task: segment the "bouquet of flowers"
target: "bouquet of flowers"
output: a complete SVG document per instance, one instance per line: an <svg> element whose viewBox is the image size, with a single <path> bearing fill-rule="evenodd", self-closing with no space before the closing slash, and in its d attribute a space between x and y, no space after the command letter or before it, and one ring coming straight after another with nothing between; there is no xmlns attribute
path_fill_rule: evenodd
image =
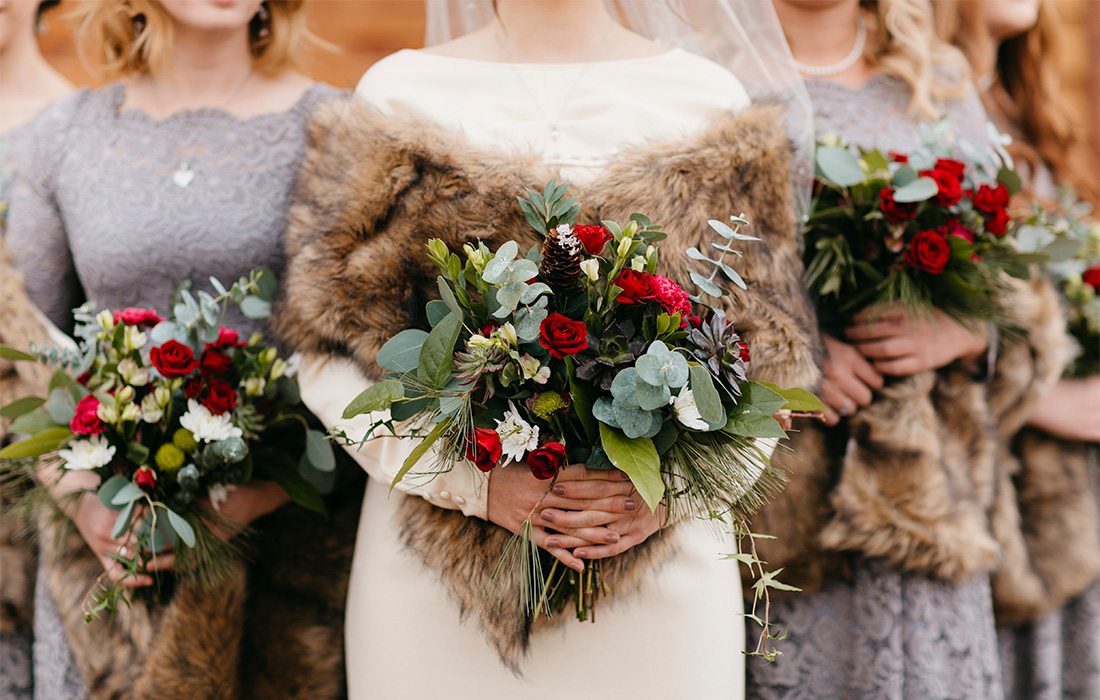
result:
<svg viewBox="0 0 1100 700"><path fill-rule="evenodd" d="M99 310L89 303L75 311L77 347L19 350L2 346L0 354L9 360L42 362L58 368L50 382L48 397L24 397L2 408L3 417L12 420L11 432L31 436L0 451L5 479L33 479L74 470L93 472L101 478L96 495L106 507L119 511L112 535L132 543L112 556L126 569L120 580L97 582L84 609L89 620L130 602L126 579L150 574L146 566L171 549L175 554L175 572L213 584L225 573L233 548L215 535L219 504L234 487L258 479L275 480L297 503L323 514L324 504L312 483L322 483L315 472L332 472L335 464L332 447L322 432L311 428L285 361L256 334L246 339L218 323L229 302L237 302L248 317L266 317L275 294L274 276L258 269L229 288L211 278L219 296L179 289L171 317L164 318L152 309ZM291 422L302 430L285 430Z"/></svg>
<svg viewBox="0 0 1100 700"><path fill-rule="evenodd" d="M857 312L876 303L897 302L917 312L939 309L960 321L1006 322L998 296L1005 288L1005 274L1026 279L1029 263L1042 259L1016 250L1013 233L1017 223L1008 215L1009 198L1021 188L1008 156L999 149L979 150L962 145L969 166L951 157L953 151L941 134L926 135L925 143L913 152L884 154L877 150L855 150L833 139L820 143L816 151L817 190L806 228L806 280L826 327L845 324Z"/></svg>
<svg viewBox="0 0 1100 700"><path fill-rule="evenodd" d="M1067 370L1067 375L1080 378L1100 374L1100 223L1093 218L1091 205L1078 200L1072 191L1064 190L1060 195L1057 209L1049 210L1037 204L1019 228L1017 234L1021 250L1041 253L1048 258L1047 271L1062 295L1067 315L1067 328L1078 344L1080 350Z"/></svg>
<svg viewBox="0 0 1100 700"><path fill-rule="evenodd" d="M431 330L403 329L382 347L377 362L394 374L364 391L347 408L344 418L380 411L363 441L383 427L392 432L403 421L409 435L422 438L396 475L395 485L423 460L428 475L471 466L486 472L523 461L550 488L559 469L573 463L625 472L651 509L664 502L674 514L708 517L734 524L760 506L782 479L769 466L769 453L758 439L786 437L774 415L781 410L812 411L821 409L813 394L746 380L752 352L731 321L687 293L679 283L657 273L661 230L642 214L631 215L628 224L574 225L581 206L566 196L567 185L551 182L543 192L530 191L519 202L527 222L545 241L522 256L517 242L509 241L494 252L481 243L456 254L438 239L427 242L427 254L439 270L439 298L426 304ZM598 565L589 565L582 576L555 563L544 578L529 519L502 557L500 566L516 565L523 573L519 600L528 613L555 609L557 603L572 595L579 620L589 619L600 588ZM739 231L749 222L733 216L732 226L714 220L716 258L692 248L686 254L710 266L710 274L691 273L702 295L721 296L718 274L744 288L745 283L728 262L737 243L758 240Z"/></svg>

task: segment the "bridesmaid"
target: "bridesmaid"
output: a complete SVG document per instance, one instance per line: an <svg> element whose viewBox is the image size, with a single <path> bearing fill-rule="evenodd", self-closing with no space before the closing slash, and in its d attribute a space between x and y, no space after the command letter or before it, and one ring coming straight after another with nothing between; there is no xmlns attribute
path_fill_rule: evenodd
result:
<svg viewBox="0 0 1100 700"><path fill-rule="evenodd" d="M72 86L46 62L39 49L36 34L43 25L45 14L58 1L0 0L0 343L18 347L48 342L45 326L36 319L13 264L3 236L11 182L22 160L19 155L26 123L50 102L70 93ZM33 617L34 554L25 537L18 536L25 524L6 508L0 523L0 569L3 573L0 589L0 697L23 700L32 698L31 629ZM49 374L38 367L0 360L0 406L23 396L43 393ZM8 438L5 425L0 425L0 445ZM5 501L17 496L6 492L2 495Z"/></svg>
<svg viewBox="0 0 1100 700"><path fill-rule="evenodd" d="M14 186L8 237L31 297L60 328L72 328L71 308L88 298L104 307L166 307L175 282L189 279L196 288L207 288L210 275L229 281L262 264L280 272L287 203L306 141L305 126L314 106L339 92L296 73L291 62L306 36L302 0L90 0L76 4L79 43L89 62L115 81L96 90L83 90L47 109L30 128L33 158ZM180 585L170 603L125 609L118 620L84 624L80 604L97 576L119 577L119 566L108 556L120 546L110 535L114 514L86 493L67 512L77 531L62 540L56 522L44 532L37 599L35 680L36 696L52 700L165 692L172 697L337 697L342 685L340 608L346 560L331 546L336 530L292 507L279 510L289 499L275 484L263 482L236 489L220 511L240 528L254 523L253 567L238 566L233 579L215 591ZM236 313L226 321L246 334L260 328ZM69 473L57 490L78 490L90 486Z"/></svg>
<svg viewBox="0 0 1100 700"><path fill-rule="evenodd" d="M804 592L774 603L773 618L791 631L776 664L749 663L749 696L765 699L807 697L880 698L997 698L1002 690L988 573L999 555L985 515L993 500L995 432L991 429L991 404L1024 391L1013 374L1003 376L1000 363L987 384L988 337L938 313L924 320L900 314L870 321L865 314L852 329L828 329L822 397L830 407L826 429L805 428L793 442L792 485L756 519L753 530L779 536L764 544L761 556ZM819 134L834 134L855 145L903 152L921 144L920 125L944 117L959 138L974 144L984 140L986 119L977 96L966 91L966 64L959 53L936 38L928 0L829 1L773 0L796 60L807 80ZM1031 350L1044 357L1044 350L1001 343L996 350L1023 369L1032 369ZM1023 318L1038 334L1044 324ZM1036 307L1030 291L1020 296Z"/></svg>
<svg viewBox="0 0 1100 700"><path fill-rule="evenodd" d="M1100 442L1100 375L1086 377L1065 377L1041 396L1027 418L1028 426L1004 446L1003 458L1013 466L1006 475L1001 523L1009 524L998 537L1007 553L992 583L1007 697L1046 700L1100 697L1100 492L1098 488L1096 444ZM1057 199L1056 185L1069 185L1085 200L1100 206L1095 175L1086 165L1090 146L1076 128L1059 84L1058 38L1062 30L1054 3L1041 0L1013 3L950 3L937 1L937 20L943 36L955 42L969 56L991 116L1015 139L1009 148L1025 173L1028 194L1050 207ZM1079 351L1096 356L1100 348L1087 346Z"/></svg>

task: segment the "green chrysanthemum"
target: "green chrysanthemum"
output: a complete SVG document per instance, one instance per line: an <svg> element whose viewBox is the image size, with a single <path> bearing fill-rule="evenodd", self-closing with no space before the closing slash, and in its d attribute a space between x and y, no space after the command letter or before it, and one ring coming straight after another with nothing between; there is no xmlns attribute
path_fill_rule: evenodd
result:
<svg viewBox="0 0 1100 700"><path fill-rule="evenodd" d="M535 397L531 405L531 407L537 416L545 420L551 415L568 407L568 403L560 393L555 391L548 391Z"/></svg>
<svg viewBox="0 0 1100 700"><path fill-rule="evenodd" d="M189 453L193 452L197 449L198 445L192 432L184 428L180 428L173 434L172 443L174 446L185 453Z"/></svg>
<svg viewBox="0 0 1100 700"><path fill-rule="evenodd" d="M185 454L180 448L173 444L164 444L158 450L155 456L155 462L158 468L165 472L174 472L178 470L183 466L185 459Z"/></svg>

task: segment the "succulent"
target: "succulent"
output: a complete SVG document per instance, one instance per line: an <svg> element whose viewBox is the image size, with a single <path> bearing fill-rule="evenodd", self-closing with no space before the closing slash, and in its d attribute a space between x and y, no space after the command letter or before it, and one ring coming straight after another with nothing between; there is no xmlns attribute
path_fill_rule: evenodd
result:
<svg viewBox="0 0 1100 700"><path fill-rule="evenodd" d="M740 395L739 383L747 380L746 371L746 364L743 358L744 344L732 323L728 322L722 314L715 313L690 332L689 339L695 347L693 353L696 358L705 364L715 376L722 379L726 387L736 396Z"/></svg>

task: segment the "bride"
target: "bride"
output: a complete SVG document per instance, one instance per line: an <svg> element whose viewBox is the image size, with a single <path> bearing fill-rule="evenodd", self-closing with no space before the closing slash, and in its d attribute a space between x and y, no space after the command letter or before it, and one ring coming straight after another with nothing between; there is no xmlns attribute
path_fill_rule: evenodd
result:
<svg viewBox="0 0 1100 700"><path fill-rule="evenodd" d="M525 230L515 197L554 176L567 179L588 212L623 221L633 211L644 211L671 232L663 250L666 272L685 279L690 265L682 249L709 245L706 221L744 211L763 240L746 250L740 266L750 291L727 297L726 311L750 341L754 376L787 385L812 386L816 380L814 324L800 281L791 144L779 107L750 104L767 92L772 103L789 98L788 125L800 126L796 82L770 3L620 1L614 14L602 0L429 0L429 49L400 51L373 66L357 87L366 104L334 106L318 117L290 216L284 296L278 312L280 328L301 353L299 380L304 401L326 424L359 438L370 419L341 420L344 407L381 373L375 362L380 345L400 329L425 323L418 313L436 285L423 248L428 237L442 238L454 249L481 238L493 249ZM650 512L621 473L567 468L550 496L521 464L484 475L463 465L438 477L388 486L412 445L396 439L378 439L349 450L369 474L348 598L346 629L349 697L475 697L481 700L573 696L743 698L744 629L738 567L719 556L732 549L699 520L665 524L663 514ZM587 561L602 559L609 592L599 603L596 624L580 624L565 614L535 619L485 600L502 545L535 506L536 542L566 565L582 571ZM745 27L737 13L752 15Z"/></svg>

